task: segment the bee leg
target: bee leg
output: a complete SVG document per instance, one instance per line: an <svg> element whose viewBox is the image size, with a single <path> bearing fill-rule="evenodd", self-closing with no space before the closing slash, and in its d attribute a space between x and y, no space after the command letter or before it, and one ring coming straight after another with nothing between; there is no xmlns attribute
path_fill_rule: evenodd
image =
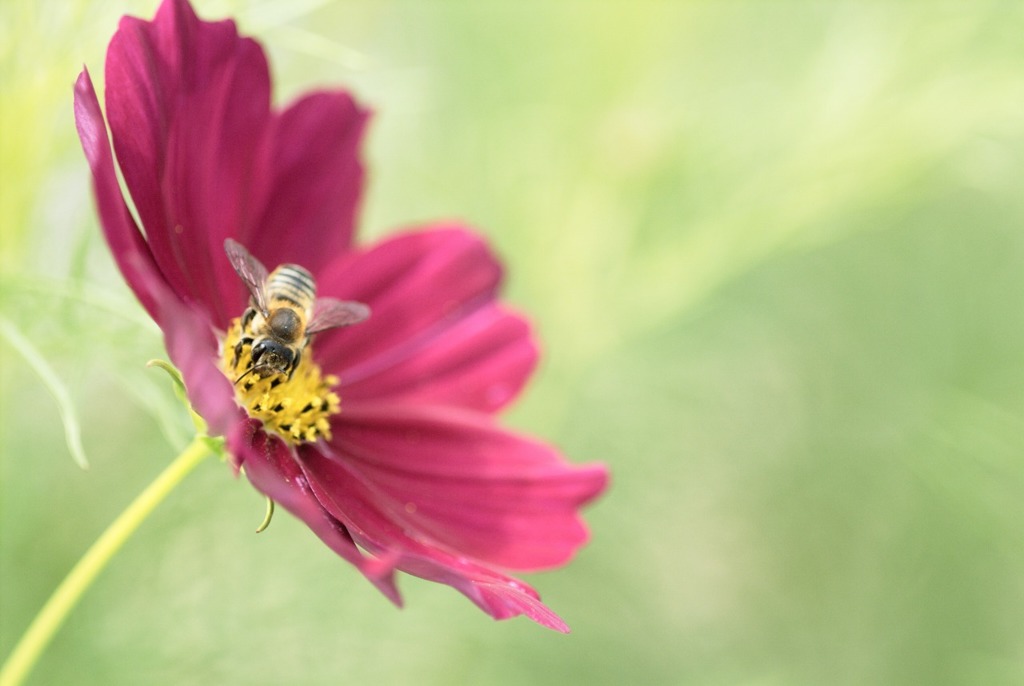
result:
<svg viewBox="0 0 1024 686"><path fill-rule="evenodd" d="M292 362L289 368L288 378L290 381L295 370L298 366L300 362L301 358L302 350L300 349L296 351L296 352Z"/></svg>
<svg viewBox="0 0 1024 686"><path fill-rule="evenodd" d="M244 346L252 344L253 340L252 337L241 337L234 347L234 357L233 366L237 368Z"/></svg>

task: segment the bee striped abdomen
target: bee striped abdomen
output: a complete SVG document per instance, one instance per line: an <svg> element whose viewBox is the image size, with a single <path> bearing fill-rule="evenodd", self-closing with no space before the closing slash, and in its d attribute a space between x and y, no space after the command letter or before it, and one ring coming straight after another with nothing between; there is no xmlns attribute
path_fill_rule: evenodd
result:
<svg viewBox="0 0 1024 686"><path fill-rule="evenodd" d="M296 307L303 309L308 317L311 312L316 295L315 281L309 271L299 266L291 264L287 264L277 267L267 278L266 291L271 309L275 300L283 300Z"/></svg>

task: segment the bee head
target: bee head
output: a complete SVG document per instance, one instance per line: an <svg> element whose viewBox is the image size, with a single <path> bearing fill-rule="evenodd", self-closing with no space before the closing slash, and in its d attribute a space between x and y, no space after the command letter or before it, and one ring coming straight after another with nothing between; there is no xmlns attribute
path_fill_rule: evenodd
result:
<svg viewBox="0 0 1024 686"><path fill-rule="evenodd" d="M278 373L289 373L295 361L295 351L288 347L269 338L261 340L254 344L251 351L252 367L256 374L262 378Z"/></svg>

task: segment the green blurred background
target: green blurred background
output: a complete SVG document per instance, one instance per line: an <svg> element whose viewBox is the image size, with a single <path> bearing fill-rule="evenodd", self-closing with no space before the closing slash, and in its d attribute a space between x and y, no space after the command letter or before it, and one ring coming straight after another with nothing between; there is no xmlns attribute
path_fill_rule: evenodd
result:
<svg viewBox="0 0 1024 686"><path fill-rule="evenodd" d="M487 233L509 264L508 297L534 317L547 355L533 384L506 421L557 443L575 461L605 460L613 469L614 487L588 514L593 541L567 569L528 578L574 629L563 637L522 619L496 624L451 589L405 577L406 610L398 611L296 521L281 515L257 538L263 500L215 460L205 464L148 520L86 596L39 664L30 683L121 684L1020 684L1024 682L1024 10L1020 2L301 2L198 0L203 18L233 17L269 51L278 103L314 86L348 85L377 112L366 146L371 171L363 216L363 238L437 218L464 217ZM162 352L159 334L121 283L99 232L72 117L70 88L83 62L100 76L105 47L121 13L152 17L156 1L6 1L0 4L0 230L2 238L2 500L0 514L0 654L5 655L47 596L89 544L188 440L188 426L164 376L143 366ZM78 419L91 469L79 470L68 452L57 402L11 341L20 335L53 371Z"/></svg>

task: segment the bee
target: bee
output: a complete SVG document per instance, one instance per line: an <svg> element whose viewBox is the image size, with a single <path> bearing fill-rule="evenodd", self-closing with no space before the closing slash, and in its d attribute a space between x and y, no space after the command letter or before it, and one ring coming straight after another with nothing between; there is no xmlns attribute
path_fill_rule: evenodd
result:
<svg viewBox="0 0 1024 686"><path fill-rule="evenodd" d="M229 238L225 242L225 249L230 263L247 288L251 297L250 304L241 319L241 336L234 349L236 367L245 345L251 346L251 364L236 381L235 385L251 373L263 378L283 373L290 379L301 359L302 353L313 335L329 329L357 324L370 316L370 308L362 303L331 298L316 298L316 282L308 270L296 264L282 264L268 274L266 267L239 243Z"/></svg>

